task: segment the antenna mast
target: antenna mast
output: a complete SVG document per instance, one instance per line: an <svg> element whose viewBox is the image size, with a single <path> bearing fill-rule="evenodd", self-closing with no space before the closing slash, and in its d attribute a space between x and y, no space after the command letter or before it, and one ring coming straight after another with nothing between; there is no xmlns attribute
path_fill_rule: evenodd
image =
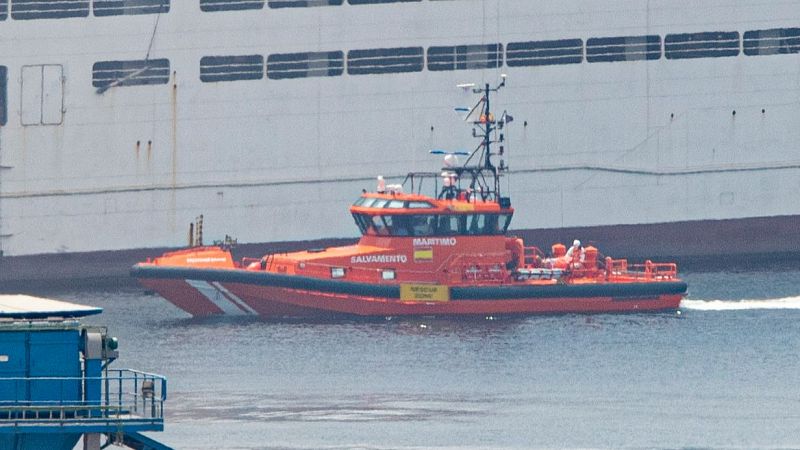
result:
<svg viewBox="0 0 800 450"><path fill-rule="evenodd" d="M473 120L473 124L481 130L480 136L473 131L473 136L481 138L481 142L466 161L462 169L455 171L460 175L464 172L468 172L472 176L471 188L477 183L481 186L485 185L484 172L490 173L494 183L493 190L481 193L484 200L494 197L495 201L500 199L500 172L508 170L502 160L498 168L492 162L491 157L495 154L502 156L504 152L504 136L501 132L497 140L492 140L492 133L503 129L506 123L510 122L514 119L504 111L498 121L491 111L490 95L504 87L506 83L506 74L501 74L502 81L494 88L487 82L483 88L473 88L471 92L482 95L477 106L482 103L481 112L477 120ZM470 161L477 153L481 149L478 166L469 166ZM492 146L495 142L500 144L499 152L492 154Z"/></svg>

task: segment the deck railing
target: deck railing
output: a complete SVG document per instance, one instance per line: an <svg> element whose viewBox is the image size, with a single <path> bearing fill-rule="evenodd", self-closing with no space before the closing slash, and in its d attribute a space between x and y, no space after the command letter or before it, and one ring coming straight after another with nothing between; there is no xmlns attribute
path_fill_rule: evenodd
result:
<svg viewBox="0 0 800 450"><path fill-rule="evenodd" d="M166 379L159 375L128 369L109 369L100 377L0 377L0 432L22 426L37 425L79 426L84 425L118 427L125 425L136 425L143 429L158 430L163 427L164 412L163 407L167 392ZM100 392L87 392L86 386L101 386ZM45 399L29 400L31 396Z"/></svg>
<svg viewBox="0 0 800 450"><path fill-rule="evenodd" d="M605 261L606 266L606 270L609 277L630 277L638 280L642 279L649 280L668 280L676 278L677 274L677 265L674 263L654 263L648 260L643 264L628 264L627 260L615 260L607 257Z"/></svg>

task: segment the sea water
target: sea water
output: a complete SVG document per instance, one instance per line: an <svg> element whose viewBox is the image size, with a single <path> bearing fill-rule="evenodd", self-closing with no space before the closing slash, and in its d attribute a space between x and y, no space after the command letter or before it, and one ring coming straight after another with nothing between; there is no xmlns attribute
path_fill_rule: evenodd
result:
<svg viewBox="0 0 800 450"><path fill-rule="evenodd" d="M60 299L103 307L106 311L89 322L106 325L120 341L120 359L113 364L167 375L169 384L165 431L151 435L177 449L357 449L644 448L800 448L800 268L778 267L683 274L691 289L680 314L584 315L459 320L427 319L316 322L263 320L255 318L192 318L157 296L146 295L142 289L57 291L45 293Z"/></svg>

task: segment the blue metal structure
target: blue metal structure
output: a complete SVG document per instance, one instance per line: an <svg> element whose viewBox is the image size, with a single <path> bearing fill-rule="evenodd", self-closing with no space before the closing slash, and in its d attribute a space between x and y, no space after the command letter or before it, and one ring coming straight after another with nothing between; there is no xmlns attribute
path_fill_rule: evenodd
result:
<svg viewBox="0 0 800 450"><path fill-rule="evenodd" d="M139 432L163 430L163 406L167 393L166 379L162 376L129 369L109 369L109 364L118 356L116 339L109 336L106 328L81 325L78 317L100 313L100 309L26 296L0 296L0 448L12 450L72 450L83 436L83 447L87 450L100 450L102 441L141 450L165 450L170 448L144 436Z"/></svg>

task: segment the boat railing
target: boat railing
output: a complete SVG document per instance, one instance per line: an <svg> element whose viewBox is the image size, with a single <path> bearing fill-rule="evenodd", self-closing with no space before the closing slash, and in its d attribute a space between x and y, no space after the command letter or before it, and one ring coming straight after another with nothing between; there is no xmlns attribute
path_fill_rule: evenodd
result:
<svg viewBox="0 0 800 450"><path fill-rule="evenodd" d="M101 377L0 377L0 432L22 426L42 425L107 427L127 425L136 425L145 430L157 431L163 428L164 411L163 406L167 394L166 379L159 375L128 369L107 369ZM100 386L99 397L87 394L96 386ZM30 397L39 397L35 401Z"/></svg>
<svg viewBox="0 0 800 450"><path fill-rule="evenodd" d="M538 247L534 246L523 246L524 262L525 266L534 266L540 261L546 257L546 256Z"/></svg>
<svg viewBox="0 0 800 450"><path fill-rule="evenodd" d="M624 259L615 260L611 258L606 258L606 273L608 277L622 277L631 278L637 280L669 280L677 278L677 264L673 263L654 263L649 260L642 264L628 264L628 261Z"/></svg>

